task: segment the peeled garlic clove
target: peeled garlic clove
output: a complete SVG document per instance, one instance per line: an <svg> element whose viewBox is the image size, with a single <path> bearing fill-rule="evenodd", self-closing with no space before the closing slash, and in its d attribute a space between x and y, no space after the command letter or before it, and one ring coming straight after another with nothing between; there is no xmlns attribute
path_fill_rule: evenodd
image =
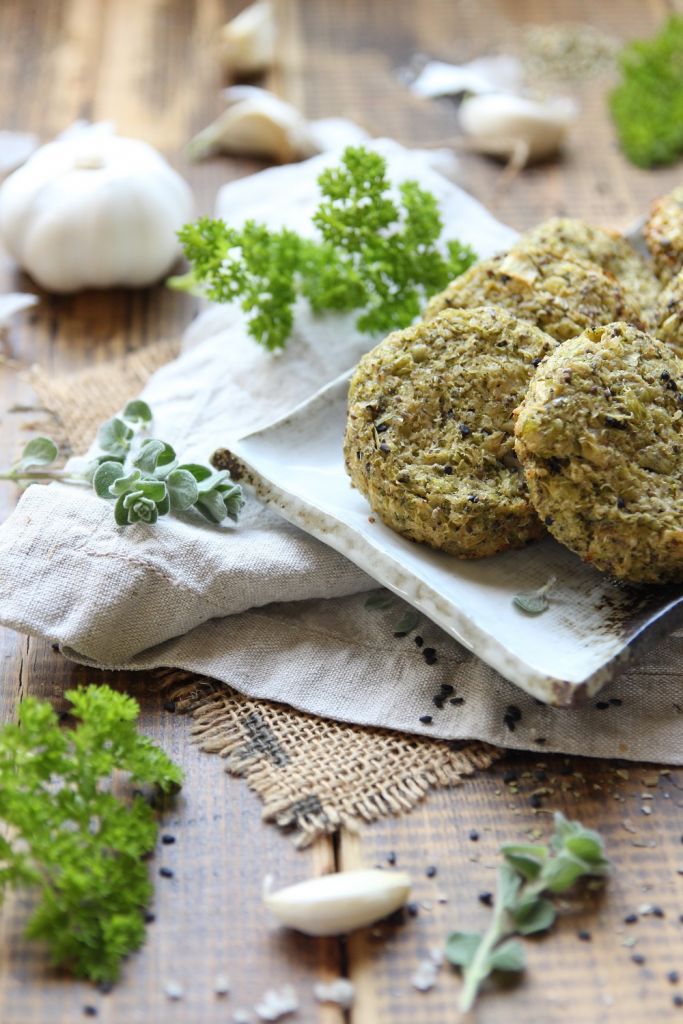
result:
<svg viewBox="0 0 683 1024"><path fill-rule="evenodd" d="M577 107L571 99L558 98L542 102L507 94L491 94L466 98L460 105L459 116L461 127L468 137L481 144L484 151L500 155L510 155L520 142L527 147L528 160L537 160L553 155L563 144L570 126L577 116Z"/></svg>
<svg viewBox="0 0 683 1024"><path fill-rule="evenodd" d="M303 159L319 152L319 148L305 118L290 104L265 90L247 87L236 87L225 91L224 96L230 105L216 120L192 139L187 148L188 157L193 161L217 152L233 155L250 155L285 163Z"/></svg>
<svg viewBox="0 0 683 1024"><path fill-rule="evenodd" d="M227 73L234 77L259 74L272 65L275 56L276 28L272 4L266 0L259 0L245 9L221 29L220 40L222 62Z"/></svg>
<svg viewBox="0 0 683 1024"><path fill-rule="evenodd" d="M335 873L308 880L273 893L264 893L264 903L282 924L312 936L328 936L341 934L370 925L396 911L408 901L411 885L410 877L406 873L384 870L369 869Z"/></svg>

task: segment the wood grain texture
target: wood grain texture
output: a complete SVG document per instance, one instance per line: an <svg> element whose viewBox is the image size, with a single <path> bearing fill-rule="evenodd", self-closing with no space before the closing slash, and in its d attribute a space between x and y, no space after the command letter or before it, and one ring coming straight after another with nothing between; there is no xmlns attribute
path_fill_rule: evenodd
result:
<svg viewBox="0 0 683 1024"><path fill-rule="evenodd" d="M242 783L225 777L218 759L201 754L189 743L187 723L163 711L144 676L106 675L69 665L43 643L5 632L0 639L0 716L7 721L28 692L60 702L67 685L106 678L134 693L141 702L143 727L184 764L188 776L182 798L163 826L178 836L151 864L172 866L177 875L157 883L157 916L143 951L129 961L122 984L106 997L49 972L39 951L27 947L20 935L26 907L13 899L0 916L0 1020L9 1024L60 1024L79 1020L85 1003L96 1005L104 1022L224 1022L238 1005L250 1007L266 988L291 980L302 997L301 1021L334 1024L344 1018L338 1009L313 1004L313 981L347 970L358 988L353 1024L449 1024L456 1019L457 978L445 968L433 992L419 995L409 983L418 960L452 928L484 927L489 913L476 896L492 887L498 843L549 828L548 808L559 807L604 831L617 870L604 898L569 905L552 939L529 942L530 972L521 987L485 996L475 1017L484 1023L523 1020L529 1024L666 1021L680 1018L666 972L683 967L683 847L681 841L682 773L652 781L651 770L551 758L540 768L538 755L518 756L461 788L434 795L411 815L297 854L287 839L261 824L259 804ZM181 155L184 141L219 111L221 76L215 52L215 29L242 5L209 0L5 0L0 7L0 127L35 130L47 139L77 117L116 119L120 132L143 136L163 150L194 187L198 212L210 210L217 186L260 166L250 161L218 158L192 168ZM589 0L318 0L276 0L281 44L269 84L313 116L340 115L355 118L371 132L426 146L456 133L456 114L451 102L419 103L395 75L418 51L447 60L467 59L508 45L524 24L584 20L625 40L651 31L681 0L635 0L598 4ZM6 462L30 413L9 412L34 401L25 374L33 362L54 373L102 362L181 331L194 313L192 300L160 288L54 298L41 294L41 305L13 323L0 361L0 449ZM500 164L474 156L461 156L460 182L504 220L522 229L546 216L565 212L622 228L681 177L680 167L647 173L627 165L616 149L601 86L590 81L578 90L583 112L565 159L525 171L506 191L499 190ZM272 870L283 883L336 866L384 864L390 850L414 874L419 916L339 943L287 936L269 927L259 903L261 879ZM665 917L644 916L636 925L623 925L622 916L649 902L662 906ZM6 288L33 288L1 257L0 275ZM234 994L224 1004L211 991L216 973L229 974ZM184 1001L170 1005L162 991L166 979L185 985ZM550 788L539 810L529 805L533 790ZM7 514L16 495L0 490L0 514ZM519 785L502 782L511 770L519 776ZM647 959L641 966L630 961L634 949ZM424 877L429 863L439 867L435 879ZM576 939L581 928L591 931L590 942Z"/></svg>

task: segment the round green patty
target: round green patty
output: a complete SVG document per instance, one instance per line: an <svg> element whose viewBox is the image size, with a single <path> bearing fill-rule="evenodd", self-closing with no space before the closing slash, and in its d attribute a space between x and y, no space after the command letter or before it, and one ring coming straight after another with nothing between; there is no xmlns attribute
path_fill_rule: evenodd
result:
<svg viewBox="0 0 683 1024"><path fill-rule="evenodd" d="M642 327L641 313L636 303L612 276L607 274L596 264L577 258L559 258L544 248L528 246L524 251L513 249L509 254L479 262L453 281L446 290L432 299L425 312L425 320L448 308L468 308L484 305L495 305L505 309L517 317L534 324L560 342L579 335L585 328L622 319Z"/></svg>
<svg viewBox="0 0 683 1024"><path fill-rule="evenodd" d="M656 272L663 283L670 281L679 271L683 270L683 186L653 202L650 216L644 227L644 233L647 244L653 259Z"/></svg>
<svg viewBox="0 0 683 1024"><path fill-rule="evenodd" d="M412 540L423 542L461 558L482 558L511 547L519 547L542 534L543 528L531 506L524 477L514 452L513 412L526 391L536 366L557 345L547 334L495 307L449 311L429 321L390 335L362 359L351 381L344 451L347 470L353 482L388 526Z"/></svg>
<svg viewBox="0 0 683 1024"><path fill-rule="evenodd" d="M636 252L626 239L619 235L589 224L579 219L556 217L546 221L522 235L514 248L523 250L529 247L539 247L547 250L560 258L589 260L616 278L629 295L633 297L644 315L646 322L657 300L660 285L651 265Z"/></svg>
<svg viewBox="0 0 683 1024"><path fill-rule="evenodd" d="M656 327L655 331L656 337L670 345L679 357L683 358L683 271L680 271L660 293L655 312Z"/></svg>
<svg viewBox="0 0 683 1024"><path fill-rule="evenodd" d="M557 348L539 368L516 415L516 451L524 468L533 505L553 536L587 561L621 579L643 584L683 580L683 365L667 346L623 322L592 329Z"/></svg>

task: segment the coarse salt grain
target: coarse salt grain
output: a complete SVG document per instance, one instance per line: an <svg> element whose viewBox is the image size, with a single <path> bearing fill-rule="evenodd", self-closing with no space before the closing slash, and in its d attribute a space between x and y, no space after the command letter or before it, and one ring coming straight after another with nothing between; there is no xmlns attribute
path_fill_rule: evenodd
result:
<svg viewBox="0 0 683 1024"><path fill-rule="evenodd" d="M438 972L438 967L432 959L427 959L420 962L411 979L411 983L414 988L421 992L427 992L433 987L436 981Z"/></svg>
<svg viewBox="0 0 683 1024"><path fill-rule="evenodd" d="M345 978L340 977L328 982L320 982L314 985L314 995L317 1001L323 1003L333 1003L338 1005L345 1010L349 1010L353 1004L355 996L355 988L352 982Z"/></svg>
<svg viewBox="0 0 683 1024"><path fill-rule="evenodd" d="M214 991L217 996L225 996L229 994L230 990L230 982L226 975L220 974L216 976L214 983Z"/></svg>
<svg viewBox="0 0 683 1024"><path fill-rule="evenodd" d="M171 980L166 982L164 989L166 995L168 999L175 1001L182 1000L184 993L184 989L178 982Z"/></svg>
<svg viewBox="0 0 683 1024"><path fill-rule="evenodd" d="M283 1017L296 1012L299 1007L298 997L296 991L292 985L286 985L278 990L273 989L267 991L262 998L261 1002L255 1005L254 1010L261 1021L276 1021Z"/></svg>

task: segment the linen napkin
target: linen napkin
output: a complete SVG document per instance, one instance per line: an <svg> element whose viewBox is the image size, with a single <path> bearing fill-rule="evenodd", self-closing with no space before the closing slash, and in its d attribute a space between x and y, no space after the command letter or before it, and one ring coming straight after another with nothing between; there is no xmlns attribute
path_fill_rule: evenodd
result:
<svg viewBox="0 0 683 1024"><path fill-rule="evenodd" d="M589 707L568 713L539 706L424 619L418 628L425 645L437 650L436 664L428 664L411 637L394 637L402 603L380 611L366 607L367 592L377 585L352 564L251 498L238 525L214 526L185 517L165 517L152 529L141 524L123 529L114 526L111 507L83 489L56 484L30 488L0 532L0 622L59 643L67 656L92 666L133 669L177 667L220 679L252 696L273 699L327 717L451 738L478 738L508 746L683 763L678 636L668 642ZM247 337L242 313L235 307L211 308L189 329L183 355L154 374L143 394L155 412L155 433L173 443L184 461L206 461L214 449L280 416L354 363L376 340L356 333L352 317L311 317L303 303L297 310L295 332L283 354L269 355ZM234 224L251 217L306 232L317 201L316 179L322 167L338 158L328 153L302 164L269 170L223 187L217 199L217 213ZM481 205L433 169L431 157L386 140L373 144L386 156L392 182L413 178L437 195L445 219L445 235L471 243L482 258L511 245L516 233L495 221ZM448 699L433 701L443 684L453 688Z"/></svg>

